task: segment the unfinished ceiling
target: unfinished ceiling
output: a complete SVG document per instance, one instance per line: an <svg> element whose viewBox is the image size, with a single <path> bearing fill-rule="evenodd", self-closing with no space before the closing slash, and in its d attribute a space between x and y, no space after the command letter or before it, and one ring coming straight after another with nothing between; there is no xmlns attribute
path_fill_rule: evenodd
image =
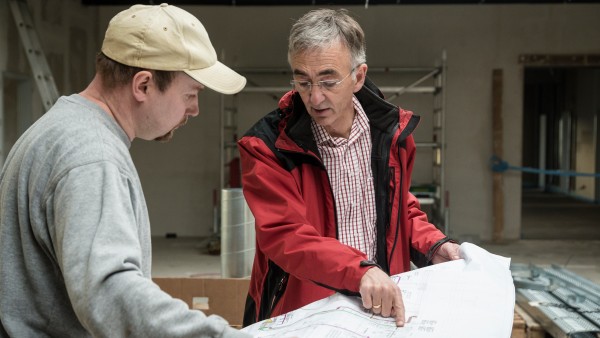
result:
<svg viewBox="0 0 600 338"><path fill-rule="evenodd" d="M284 1L276 0L179 0L175 1L145 0L82 0L82 4L87 5L122 5L145 4L159 4L163 2L167 2L174 5L212 5L235 6L266 6L264 5L279 6L304 5L304 6L317 5L417 5L466 5L471 4L475 5L496 4L555 4L600 3L600 0L557 0L551 1L531 0L527 1L517 0L440 0L355 0L291 0Z"/></svg>

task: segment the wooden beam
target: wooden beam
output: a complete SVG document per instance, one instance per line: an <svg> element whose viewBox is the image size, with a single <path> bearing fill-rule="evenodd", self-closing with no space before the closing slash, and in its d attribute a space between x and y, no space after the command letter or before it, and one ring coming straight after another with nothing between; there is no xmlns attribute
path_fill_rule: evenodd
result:
<svg viewBox="0 0 600 338"><path fill-rule="evenodd" d="M503 159L503 132L502 109L503 85L503 70L494 68L492 82L492 111L493 117L492 122L493 150L493 154L499 158ZM497 243L503 239L504 223L504 204L503 181L503 173L497 172L493 172L493 227L492 240Z"/></svg>

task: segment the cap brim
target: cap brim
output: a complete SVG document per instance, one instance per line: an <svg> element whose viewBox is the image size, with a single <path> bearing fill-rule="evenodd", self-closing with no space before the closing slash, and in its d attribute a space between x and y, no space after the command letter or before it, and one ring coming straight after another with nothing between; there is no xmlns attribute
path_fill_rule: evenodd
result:
<svg viewBox="0 0 600 338"><path fill-rule="evenodd" d="M216 63L209 67L201 69L191 70L184 70L184 72L205 86L211 88L211 89L223 94L234 94L240 92L244 87L247 79L218 61Z"/></svg>

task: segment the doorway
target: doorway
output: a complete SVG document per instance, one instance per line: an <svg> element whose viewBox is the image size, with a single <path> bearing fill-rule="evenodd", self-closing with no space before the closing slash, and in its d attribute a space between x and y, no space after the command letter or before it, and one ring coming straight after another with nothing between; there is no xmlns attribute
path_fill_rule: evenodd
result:
<svg viewBox="0 0 600 338"><path fill-rule="evenodd" d="M526 67L524 71L523 148L523 167L540 168L540 173L522 173L522 215L521 238L526 239L600 239L600 179L596 176L580 176L584 173L593 174L600 171L600 152L598 126L600 110L600 67ZM560 175L552 171L561 171Z"/></svg>

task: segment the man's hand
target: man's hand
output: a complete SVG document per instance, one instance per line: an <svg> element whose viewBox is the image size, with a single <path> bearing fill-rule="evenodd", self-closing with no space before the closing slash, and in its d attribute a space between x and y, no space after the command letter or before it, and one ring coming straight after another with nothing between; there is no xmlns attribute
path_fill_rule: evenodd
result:
<svg viewBox="0 0 600 338"><path fill-rule="evenodd" d="M432 263L435 264L441 263L453 260L457 260L460 259L459 250L459 245L455 243L450 242L446 242L439 248L435 254L432 259Z"/></svg>
<svg viewBox="0 0 600 338"><path fill-rule="evenodd" d="M391 316L395 317L397 326L404 326L405 320L405 312L400 289L387 274L377 267L373 267L366 272L363 276L360 283L359 290L362 298L363 306L367 309L371 309L373 313L382 315L383 317L387 317Z"/></svg>

